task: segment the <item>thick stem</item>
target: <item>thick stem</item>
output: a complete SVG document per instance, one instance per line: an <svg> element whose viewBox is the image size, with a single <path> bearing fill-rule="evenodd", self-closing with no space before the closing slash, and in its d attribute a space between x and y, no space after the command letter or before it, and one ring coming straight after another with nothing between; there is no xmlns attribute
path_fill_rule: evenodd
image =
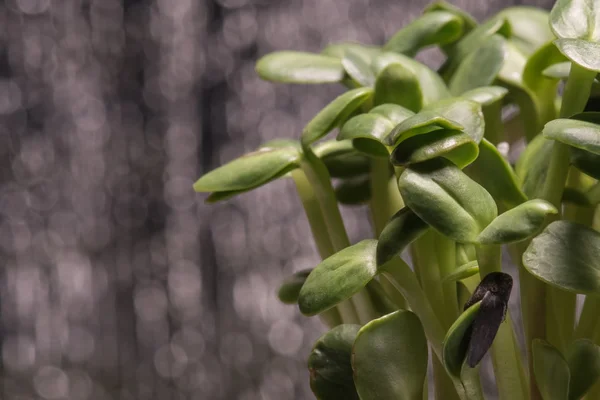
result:
<svg viewBox="0 0 600 400"><path fill-rule="evenodd" d="M512 320L509 312L507 312L505 322L501 324L492 345L492 359L500 400L509 400L528 399L528 389L520 357L520 353L514 332ZM477 257L480 270L480 276L482 280L490 272L501 272L501 247L497 245L482 245L477 248Z"/></svg>
<svg viewBox="0 0 600 400"><path fill-rule="evenodd" d="M436 233L432 230L429 230L412 243L416 257L412 260L415 265L415 269L419 271L419 278L421 286L426 294L432 306L434 311L446 330L452 324L448 325L444 310L444 294L442 289L440 271L435 250L435 237Z"/></svg>
<svg viewBox="0 0 600 400"><path fill-rule="evenodd" d="M455 270L456 266L456 243L444 236L436 232L435 233L435 246L440 274L441 279ZM445 323L448 328L454 323L459 314L457 291L456 282L452 281L443 284L441 283L444 301L444 313Z"/></svg>
<svg viewBox="0 0 600 400"><path fill-rule="evenodd" d="M303 147L304 159L301 166L313 189L320 206L329 237L336 252L342 250L350 245L349 239L340 213L328 170L323 162L315 155L310 147ZM353 296L350 300L354 307L360 323L364 324L379 316L366 290L362 290ZM341 307L339 312L342 313Z"/></svg>

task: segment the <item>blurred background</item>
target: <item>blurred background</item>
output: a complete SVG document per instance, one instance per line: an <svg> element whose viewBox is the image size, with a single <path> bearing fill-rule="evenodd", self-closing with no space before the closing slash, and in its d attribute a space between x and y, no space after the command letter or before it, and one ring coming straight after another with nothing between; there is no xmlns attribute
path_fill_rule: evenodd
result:
<svg viewBox="0 0 600 400"><path fill-rule="evenodd" d="M410 0L3 0L0 4L0 298L2 361L0 398L4 400L125 399L230 399L251 400L312 399L305 362L314 341L325 331L319 320L302 317L296 307L281 305L275 296L279 283L291 272L316 265L319 260L294 185L282 179L261 189L215 205L204 205L204 195L193 193L192 184L202 174L274 138L297 137L304 124L343 88L332 86L290 86L261 82L254 72L254 61L270 51L286 49L318 51L330 42L347 40L379 45L420 12L428 1ZM551 7L553 0L453 0L481 20L504 7L521 4ZM371 234L365 209L342 209L353 242Z"/></svg>

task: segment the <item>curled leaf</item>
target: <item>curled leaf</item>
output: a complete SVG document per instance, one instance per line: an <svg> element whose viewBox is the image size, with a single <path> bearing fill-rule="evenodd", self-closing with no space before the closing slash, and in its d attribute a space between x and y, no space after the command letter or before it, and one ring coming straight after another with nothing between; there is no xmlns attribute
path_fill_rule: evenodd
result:
<svg viewBox="0 0 600 400"><path fill-rule="evenodd" d="M588 151L595 154L600 155L600 125L594 123L571 119L556 119L546 124L543 131L544 136L549 139L553 139L577 148Z"/></svg>
<svg viewBox="0 0 600 400"><path fill-rule="evenodd" d="M381 233L377 244L376 255L377 265L382 266L395 256L401 253L406 247L420 236L428 229L428 225L422 220L408 207L404 207L393 216L388 222Z"/></svg>

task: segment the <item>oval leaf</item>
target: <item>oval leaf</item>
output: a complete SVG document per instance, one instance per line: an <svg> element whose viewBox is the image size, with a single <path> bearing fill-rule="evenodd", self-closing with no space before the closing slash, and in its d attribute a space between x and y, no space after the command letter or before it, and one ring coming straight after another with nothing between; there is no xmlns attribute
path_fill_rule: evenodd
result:
<svg viewBox="0 0 600 400"><path fill-rule="evenodd" d="M387 43L384 47L385 50L392 51L405 54L413 57L420 49L432 45L445 45L454 42L462 36L463 30L463 20L455 14L443 11L432 11L419 17L397 32Z"/></svg>
<svg viewBox="0 0 600 400"><path fill-rule="evenodd" d="M479 243L484 244L500 244L511 243L525 240L534 235L542 228L547 215L559 213L555 207L546 201L538 199L534 199L526 202L512 209L505 212L494 219L480 234L478 238Z"/></svg>
<svg viewBox="0 0 600 400"><path fill-rule="evenodd" d="M390 120L383 116L372 113L358 115L348 120L343 126L337 138L339 140L352 139L355 148L369 155L377 157L385 157L389 156L389 152L382 142L394 126Z"/></svg>
<svg viewBox="0 0 600 400"><path fill-rule="evenodd" d="M600 4L595 0L557 0L550 14L550 22L552 30L558 38L568 38L572 39L579 38L584 38L590 41L600 41Z"/></svg>
<svg viewBox="0 0 600 400"><path fill-rule="evenodd" d="M600 43L590 42L586 40L574 39L560 39L555 42L558 49L568 58L573 62L589 70L600 72Z"/></svg>
<svg viewBox="0 0 600 400"><path fill-rule="evenodd" d="M417 316L409 311L400 310L370 322L360 329L354 344L352 362L355 384L361 400L421 400L423 396L423 386L427 373L428 352L426 339L422 325Z"/></svg>
<svg viewBox="0 0 600 400"><path fill-rule="evenodd" d="M344 70L342 64L339 59L325 55L302 52L290 51L282 51L269 54L261 58L256 65L256 70L259 76L266 80L287 83L309 84L341 82L344 77Z"/></svg>
<svg viewBox="0 0 600 400"><path fill-rule="evenodd" d="M386 144L393 145L398 143L403 140L416 135L429 132L434 129L441 128L464 131L472 138L474 142L479 143L483 137L484 133L484 119L480 104L469 100L457 98L443 100L425 108L420 112L414 116L407 119L393 129L386 139Z"/></svg>
<svg viewBox="0 0 600 400"><path fill-rule="evenodd" d="M382 104L370 110L370 114L380 115L390 120L394 125L394 126L402 122L408 118L414 115L414 112L406 108L399 105L393 104Z"/></svg>
<svg viewBox="0 0 600 400"><path fill-rule="evenodd" d="M380 72L376 78L374 104L379 105L388 103L400 105L414 111L418 111L423 105L423 94L417 76L410 70L399 64L390 64Z"/></svg>
<svg viewBox="0 0 600 400"><path fill-rule="evenodd" d="M591 153L571 146L571 156L570 160L573 165L581 171L590 176L596 179L600 179L600 155Z"/></svg>
<svg viewBox="0 0 600 400"><path fill-rule="evenodd" d="M443 157L451 161L460 168L463 168L474 161L477 157L479 152L478 146L469 135L463 132L459 131L443 129L439 129L428 133L408 138L400 143L394 150L391 155L391 160L394 165L405 166L421 162L439 157Z"/></svg>
<svg viewBox="0 0 600 400"><path fill-rule="evenodd" d="M543 131L544 137L556 140L569 145L595 154L600 155L600 125L589 122L570 119L556 119L546 124Z"/></svg>
<svg viewBox="0 0 600 400"><path fill-rule="evenodd" d="M301 312L306 315L316 315L328 309L349 298L366 286L369 281L378 273L376 262L376 254L377 240L364 240L354 245L346 248L324 260L311 272L301 290L298 301Z"/></svg>
<svg viewBox="0 0 600 400"><path fill-rule="evenodd" d="M342 60L342 64L347 74L359 84L363 86L372 87L375 82L375 76L370 66L370 58L365 59L364 55L354 50L350 49L346 51Z"/></svg>
<svg viewBox="0 0 600 400"><path fill-rule="evenodd" d="M570 372L569 399L574 400L581 399L588 391L600 378L600 347L588 339L577 339L569 346L566 357Z"/></svg>
<svg viewBox="0 0 600 400"><path fill-rule="evenodd" d="M327 168L331 177L340 178L347 178L369 173L371 163L370 159L357 151L354 147L351 141L347 140L340 141L333 140L321 142L313 148L314 153L323 161Z"/></svg>
<svg viewBox="0 0 600 400"><path fill-rule="evenodd" d="M518 179L513 169L507 161L499 152L495 145L484 138L479 145L479 156L466 171L472 178L486 189L498 203L503 205L509 209L518 205L527 200L527 196L521 191ZM494 179L490 179L493 175Z"/></svg>
<svg viewBox="0 0 600 400"><path fill-rule="evenodd" d="M487 106L497 102L501 100L505 97L508 92L506 88L498 86L485 86L483 87L479 87L468 91L462 94L460 97L469 100L479 103L483 106Z"/></svg>
<svg viewBox="0 0 600 400"><path fill-rule="evenodd" d="M420 164L416 164L405 170L399 178L399 188L406 205L412 209L418 216L435 229L456 241L471 243L476 242L478 234L497 216L497 209L493 199L488 192L465 174L457 167L449 162L442 159L435 159Z"/></svg>
<svg viewBox="0 0 600 400"><path fill-rule="evenodd" d="M284 175L292 170L297 168L301 159L301 153L296 147L284 147L282 148L276 148L260 150L247 154L220 167L208 173L200 178L194 185L194 190L198 192L220 192L243 191L249 190L265 184Z"/></svg>
<svg viewBox="0 0 600 400"><path fill-rule="evenodd" d="M558 350L548 343L540 339L534 339L532 348L533 354L533 367L536 380L541 394L544 400L568 400L570 374L568 364Z"/></svg>
<svg viewBox="0 0 600 400"><path fill-rule="evenodd" d="M369 175L364 175L342 180L339 184L336 185L334 190L336 198L340 204L349 205L359 205L367 203L371 197L371 183Z"/></svg>
<svg viewBox="0 0 600 400"><path fill-rule="evenodd" d="M328 400L340 399L359 400L354 384L352 366L352 346L359 330L359 325L344 324L334 328L319 338L315 344L308 359L308 366L310 374L310 386L317 399Z"/></svg>
<svg viewBox="0 0 600 400"><path fill-rule="evenodd" d="M278 292L278 297L281 302L285 304L296 304L297 302L300 290L306 279L312 270L307 269L296 272L286 279L284 281L281 285Z"/></svg>
<svg viewBox="0 0 600 400"><path fill-rule="evenodd" d="M364 102L372 95L373 91L369 88L360 88L346 92L335 99L319 112L305 127L302 134L301 140L304 145L310 144L318 140L342 123Z"/></svg>
<svg viewBox="0 0 600 400"><path fill-rule="evenodd" d="M399 254L411 243L424 233L428 229L428 225L422 220L408 207L404 207L393 216L388 222L381 233L377 245L376 254L377 265L382 266L395 256Z"/></svg>
<svg viewBox="0 0 600 400"><path fill-rule="evenodd" d="M568 221L554 221L540 235L533 239L523 256L523 263L526 269L544 282L561 289L577 293L595 295L600 295L600 233L588 227Z"/></svg>
<svg viewBox="0 0 600 400"><path fill-rule="evenodd" d="M462 367L467 355L471 332L471 328L481 306L481 302L477 302L465 310L457 319L449 329L444 340L443 347L443 362L446 369L451 376L457 379L461 379L461 373Z"/></svg>
<svg viewBox="0 0 600 400"><path fill-rule="evenodd" d="M459 95L469 90L488 85L493 83L501 69L506 55L505 43L506 39L500 35L494 34L486 40L476 49L471 52L463 59L450 80L449 87L452 94Z"/></svg>

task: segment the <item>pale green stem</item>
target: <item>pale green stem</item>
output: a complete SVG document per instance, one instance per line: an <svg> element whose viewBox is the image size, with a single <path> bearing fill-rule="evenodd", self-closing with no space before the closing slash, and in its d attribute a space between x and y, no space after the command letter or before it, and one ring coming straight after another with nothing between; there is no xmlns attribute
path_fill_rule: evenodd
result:
<svg viewBox="0 0 600 400"><path fill-rule="evenodd" d="M378 238L387 223L392 216L404 206L402 199L399 192L396 180L393 176L391 166L388 158L378 158L371 158L371 169L370 173L371 191L371 197L370 206L373 222L375 237ZM406 302L400 293L390 284L387 279L380 281L384 291L397 306L401 309L407 309ZM393 258L392 263L397 262Z"/></svg>
<svg viewBox="0 0 600 400"><path fill-rule="evenodd" d="M456 243L444 236L436 232L435 233L435 246L439 268L441 279L455 270L456 266ZM444 302L444 314L445 322L448 328L454 323L459 314L456 282L452 281L445 283L441 283L442 287Z"/></svg>
<svg viewBox="0 0 600 400"><path fill-rule="evenodd" d="M501 141L503 132L502 115L502 101L497 101L487 106L483 107L483 112L485 123L485 138L493 144L496 145Z"/></svg>
<svg viewBox="0 0 600 400"><path fill-rule="evenodd" d="M292 177L295 183L298 194L304 208L314 240L321 258L325 259L335 253L334 248L330 240L318 200L312 187L303 171L298 169L292 172ZM359 322L355 312L346 304L338 306L319 314L320 319L329 327L331 328L344 322L349 323L357 323Z"/></svg>
<svg viewBox="0 0 600 400"><path fill-rule="evenodd" d="M310 147L307 146L303 148L305 158L300 165L313 189L320 206L331 242L336 252L342 250L350 245L349 239L340 213L328 170L323 162L315 155ZM366 290L362 290L354 295L350 300L361 324L365 324L379 316ZM344 310L340 307L340 314Z"/></svg>
<svg viewBox="0 0 600 400"><path fill-rule="evenodd" d="M507 311L505 322L501 324L491 348L492 358L497 386L500 400L513 400L528 399L528 390L527 383L521 362L519 350L514 332L512 320L509 312ZM482 280L487 274L494 272L501 272L501 247L498 245L482 245L477 247L477 257L480 270L480 276Z"/></svg>

